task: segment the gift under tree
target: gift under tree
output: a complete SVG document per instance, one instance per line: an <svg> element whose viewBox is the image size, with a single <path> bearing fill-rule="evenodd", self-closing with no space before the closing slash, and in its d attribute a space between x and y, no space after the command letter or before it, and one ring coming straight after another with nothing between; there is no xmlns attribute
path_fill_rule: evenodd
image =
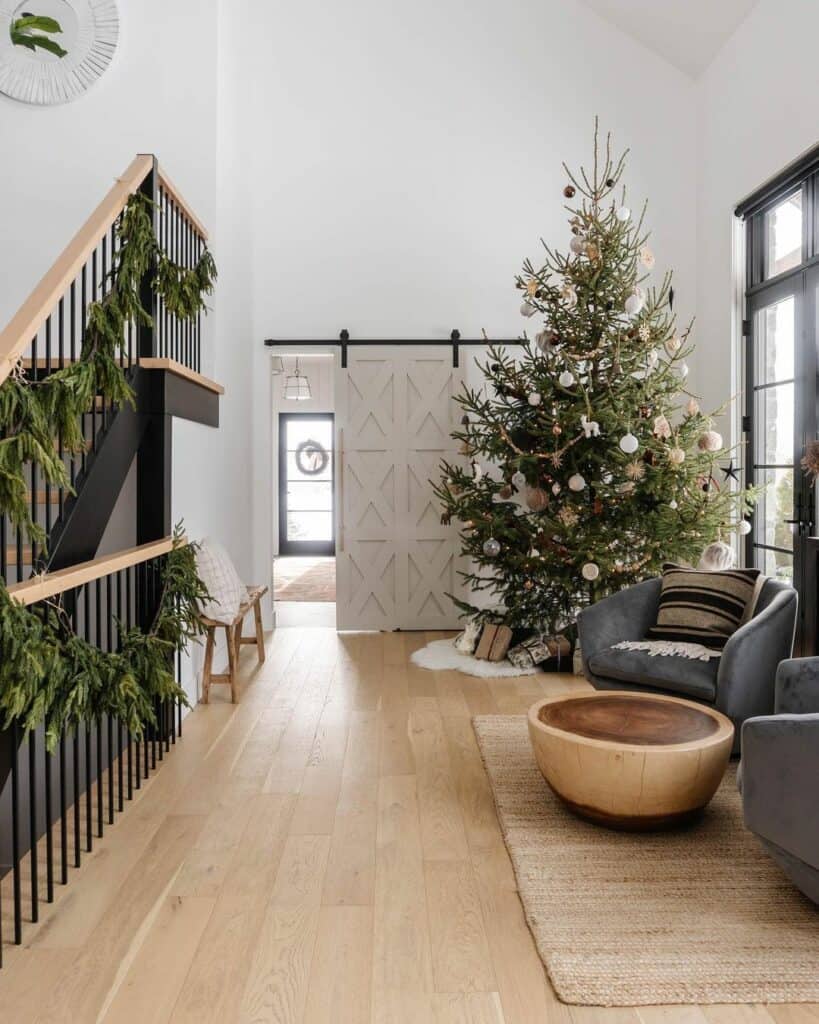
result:
<svg viewBox="0 0 819 1024"><path fill-rule="evenodd" d="M660 572L664 561L695 562L707 543L750 528L744 518L751 495L730 487L735 465L712 421L685 387L691 328L677 333L670 272L653 284L654 259L642 215L634 216L621 183L626 159L612 160L609 139L601 153L595 129L593 169L570 173L563 191L570 217L566 255L545 245L543 262L526 262L515 283L522 294L521 314L536 324L533 343L525 334L521 348L489 347L486 362L479 365L487 384L478 390L466 389L457 399L464 411L460 430L455 433L463 459L442 465L443 479L436 488L445 522L459 521L463 553L471 559L472 571L463 575L468 589L502 608L501 618L510 626L554 633L571 628L578 610L591 601ZM479 610L468 601L456 601L467 615Z"/></svg>

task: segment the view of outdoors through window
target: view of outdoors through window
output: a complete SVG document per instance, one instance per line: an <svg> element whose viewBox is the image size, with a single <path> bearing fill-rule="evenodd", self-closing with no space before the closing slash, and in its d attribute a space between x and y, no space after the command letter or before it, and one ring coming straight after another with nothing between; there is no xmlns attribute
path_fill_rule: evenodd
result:
<svg viewBox="0 0 819 1024"><path fill-rule="evenodd" d="M333 425L331 419L300 416L285 420L286 486L287 541L331 541L333 537Z"/></svg>
<svg viewBox="0 0 819 1024"><path fill-rule="evenodd" d="M765 277L770 278L798 266L802 260L802 194L801 189L768 211L765 216L765 236L767 240L765 268Z"/></svg>

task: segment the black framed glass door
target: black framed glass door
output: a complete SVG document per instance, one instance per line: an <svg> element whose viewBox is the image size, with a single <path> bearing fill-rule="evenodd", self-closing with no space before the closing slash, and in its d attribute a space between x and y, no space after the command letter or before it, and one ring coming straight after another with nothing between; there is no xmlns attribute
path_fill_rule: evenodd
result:
<svg viewBox="0 0 819 1024"><path fill-rule="evenodd" d="M334 417L332 413L280 413L279 419L279 554L284 555L335 555L334 500Z"/></svg>
<svg viewBox="0 0 819 1024"><path fill-rule="evenodd" d="M791 583L799 593L801 608L796 647L798 653L812 653L818 640L815 619L817 578L815 551L810 544L816 529L815 487L800 465L806 446L817 434L817 291L819 287L819 254L816 247L816 172L814 168L801 179L793 177L759 203L746 220L747 264L746 316L743 327L746 340L746 482L765 488L752 516L752 529L747 541L746 564L758 566L767 575Z"/></svg>

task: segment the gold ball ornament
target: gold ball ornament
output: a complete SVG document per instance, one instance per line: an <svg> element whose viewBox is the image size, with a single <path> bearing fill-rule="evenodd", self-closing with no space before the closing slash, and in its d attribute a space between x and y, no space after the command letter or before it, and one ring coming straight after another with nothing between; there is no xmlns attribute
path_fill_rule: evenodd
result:
<svg viewBox="0 0 819 1024"><path fill-rule="evenodd" d="M568 184L564 187L563 194L565 198L570 199L574 197L576 193L576 190L574 186L570 184Z"/></svg>
<svg viewBox="0 0 819 1024"><path fill-rule="evenodd" d="M526 500L526 504L529 509L534 512L542 512L549 504L550 499L548 493L541 488L532 488L527 491Z"/></svg>

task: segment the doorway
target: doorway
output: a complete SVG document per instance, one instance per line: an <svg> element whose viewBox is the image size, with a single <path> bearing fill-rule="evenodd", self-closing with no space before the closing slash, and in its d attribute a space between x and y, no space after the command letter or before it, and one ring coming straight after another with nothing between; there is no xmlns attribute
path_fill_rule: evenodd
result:
<svg viewBox="0 0 819 1024"><path fill-rule="evenodd" d="M274 568L274 597L286 621L293 619L293 624L328 624L333 620L336 594L335 552L334 447L334 414L326 412L278 413L278 555Z"/></svg>

